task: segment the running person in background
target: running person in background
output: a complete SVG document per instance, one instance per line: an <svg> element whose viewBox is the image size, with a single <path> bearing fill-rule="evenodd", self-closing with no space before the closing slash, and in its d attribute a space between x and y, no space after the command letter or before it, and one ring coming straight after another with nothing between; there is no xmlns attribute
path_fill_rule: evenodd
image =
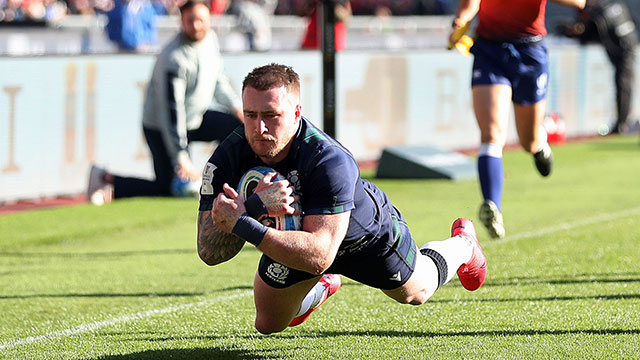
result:
<svg viewBox="0 0 640 360"><path fill-rule="evenodd" d="M360 177L358 164L347 150L301 115L299 75L291 68L277 63L255 68L244 80L242 94L245 126L236 130L215 151L204 169L198 220L198 253L206 264L215 265L233 258L247 241L263 252L254 281L256 315L255 326L259 332L266 334L282 331L305 321L311 313L341 286L340 274L382 291L397 302L417 305L426 302L438 288L452 279L457 272L462 285L469 290L477 290L483 283L487 273L486 259L477 240L472 221L458 218L453 224L450 239L428 242L419 251L401 214L379 188ZM244 202L235 190L243 174L255 166L269 166L290 180L270 182L275 173L266 174L256 187L253 194ZM302 228L297 231L282 231L266 227L256 220L265 215L274 216L297 213L291 205L298 202L302 212Z"/></svg>
<svg viewBox="0 0 640 360"><path fill-rule="evenodd" d="M151 180L117 176L95 166L91 170L89 178L88 195L92 203L99 204L109 200L107 185L113 185L113 198L122 198L138 196L184 196L179 189L172 189L172 181L177 180L183 184L200 182L201 169L192 163L188 150L189 143L193 141L221 141L241 124L242 114L240 98L233 89L228 79L223 73L223 62L216 35L211 29L210 10L204 0L187 0L180 7L181 30L163 49L157 58L146 93L143 111L143 132L153 158L155 179ZM226 112L209 110L214 99Z"/></svg>
<svg viewBox="0 0 640 360"><path fill-rule="evenodd" d="M302 39L301 49L308 50L322 49L322 16L323 6L333 5L335 15L334 36L335 50L339 52L346 49L347 33L347 21L352 17L352 12L350 0L338 0L325 2L317 0L304 0L297 12L298 16L302 16L307 18L307 27Z"/></svg>
<svg viewBox="0 0 640 360"><path fill-rule="evenodd" d="M474 55L472 83L473 107L482 137L478 155L478 169L480 184L484 200L479 209L479 217L492 238L501 238L505 236L501 207L504 177L502 154L506 139L508 122L513 101L516 127L520 143L524 150L533 154L535 165L542 176L548 176L552 169L553 157L542 125L545 115L548 72L547 48L542 39L547 33L544 23L546 0L461 0L450 34L450 43L455 44L463 33L458 30L467 25L478 14L477 37L471 51ZM585 0L551 0L556 3L581 9L585 7Z"/></svg>

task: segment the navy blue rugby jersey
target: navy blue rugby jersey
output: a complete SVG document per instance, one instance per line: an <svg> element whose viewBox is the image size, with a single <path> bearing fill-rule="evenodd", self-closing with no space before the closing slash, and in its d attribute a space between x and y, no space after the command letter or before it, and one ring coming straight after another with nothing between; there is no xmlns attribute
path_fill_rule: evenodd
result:
<svg viewBox="0 0 640 360"><path fill-rule="evenodd" d="M382 193L375 185L361 178L358 166L351 153L335 140L316 127L309 121L303 117L288 156L281 162L271 167L287 178L299 196L303 215L334 214L351 210L350 224L342 247L358 240L370 240L380 232L380 218L385 216L380 214L383 200L373 200L381 198L376 193ZM223 192L223 184L227 183L235 189L244 173L255 166L267 166L253 152L244 134L244 127L240 126L219 145L204 168L199 211L211 210L214 197Z"/></svg>

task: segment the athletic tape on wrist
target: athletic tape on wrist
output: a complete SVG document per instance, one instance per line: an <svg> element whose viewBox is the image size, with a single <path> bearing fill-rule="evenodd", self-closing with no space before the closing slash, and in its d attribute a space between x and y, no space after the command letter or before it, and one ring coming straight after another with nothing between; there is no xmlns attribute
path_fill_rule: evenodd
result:
<svg viewBox="0 0 640 360"><path fill-rule="evenodd" d="M232 233L236 235L257 247L262 241L268 229L269 228L251 217L245 213L240 216L237 221L233 229L232 228Z"/></svg>
<svg viewBox="0 0 640 360"><path fill-rule="evenodd" d="M268 216L268 211L266 207L259 196L255 193L250 196L247 199L244 203L246 211L249 216L254 219L259 220L264 217Z"/></svg>

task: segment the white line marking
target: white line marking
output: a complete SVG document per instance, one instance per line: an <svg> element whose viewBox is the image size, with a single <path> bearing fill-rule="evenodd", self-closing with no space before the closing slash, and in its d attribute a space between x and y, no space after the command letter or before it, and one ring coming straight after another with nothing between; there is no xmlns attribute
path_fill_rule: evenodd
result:
<svg viewBox="0 0 640 360"><path fill-rule="evenodd" d="M123 316L82 325L77 326L73 328L51 332L47 334L19 339L0 344L0 350L7 349L22 345L51 340L56 338L73 336L79 334L95 331L101 328L117 324L146 318L157 315L176 312L194 307L202 306L246 296L252 294L252 291L243 291L243 292L227 296L209 299L198 302L171 306L164 308L145 311Z"/></svg>
<svg viewBox="0 0 640 360"><path fill-rule="evenodd" d="M223 297L210 299L198 302L171 306L165 308L146 311L78 326L74 328L52 332L44 335L30 337L9 341L0 345L0 350L33 343L50 340L62 337L67 337L83 333L94 331L104 327L124 322L143 319L156 315L177 312L188 308L211 304L249 295L253 292L245 291L243 292ZM613 220L640 213L640 207L637 207L613 213L600 215L568 223L561 224L533 231L525 232L509 236L499 241L493 242L486 244L498 244L508 241L512 241L545 235L556 232L575 228L580 226L589 225L605 221Z"/></svg>
<svg viewBox="0 0 640 360"><path fill-rule="evenodd" d="M504 239L486 244L499 244L508 241L512 241L541 236L556 232L573 229L581 226L590 225L597 223L614 220L622 218L640 213L640 207L628 209L613 213L601 214L596 216L575 221L574 222L564 223L532 231L524 232L505 237Z"/></svg>

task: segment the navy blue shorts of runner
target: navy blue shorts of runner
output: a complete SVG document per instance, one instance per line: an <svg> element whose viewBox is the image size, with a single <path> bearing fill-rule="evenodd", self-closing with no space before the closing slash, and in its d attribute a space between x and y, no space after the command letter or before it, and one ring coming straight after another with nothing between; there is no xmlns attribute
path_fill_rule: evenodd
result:
<svg viewBox="0 0 640 360"><path fill-rule="evenodd" d="M400 287L407 281L414 271L418 249L409 231L407 224L398 210L391 205L382 208L384 213L380 220L387 222L385 227L389 230L380 233L375 237L368 239L364 238L339 250L337 258L325 273L340 274L363 284L380 289L394 289ZM264 254L259 262L258 273L265 283L275 288L285 288L302 281L316 277L316 275L290 268L275 261Z"/></svg>
<svg viewBox="0 0 640 360"><path fill-rule="evenodd" d="M531 105L543 100L546 96L548 85L548 61L546 45L541 41L517 43L511 42L495 42L479 38L476 41L470 50L474 55L472 78L472 86L483 85L503 84L511 87L513 92L512 98L514 103L521 105Z"/></svg>

